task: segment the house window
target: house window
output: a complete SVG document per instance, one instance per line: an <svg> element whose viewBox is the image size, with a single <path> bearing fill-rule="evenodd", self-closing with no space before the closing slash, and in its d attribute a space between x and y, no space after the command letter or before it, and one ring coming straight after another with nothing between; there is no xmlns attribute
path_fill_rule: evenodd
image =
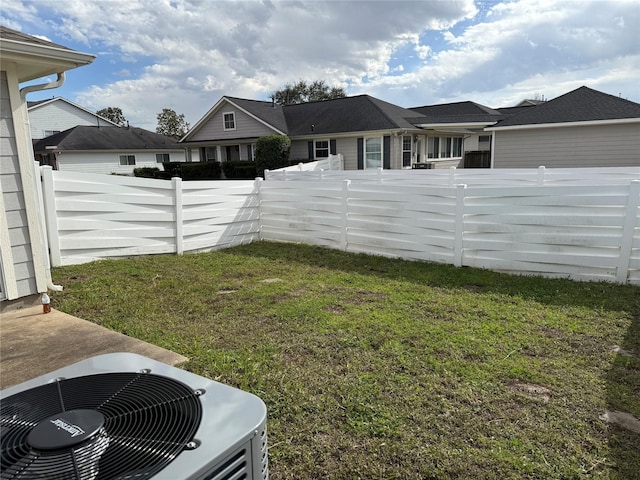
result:
<svg viewBox="0 0 640 480"><path fill-rule="evenodd" d="M462 158L462 151L463 141L462 137L428 137L427 142L427 157L430 159L435 159L458 158Z"/></svg>
<svg viewBox="0 0 640 480"><path fill-rule="evenodd" d="M135 155L120 155L119 158L119 162L121 166L125 166L134 165L136 164L135 159Z"/></svg>
<svg viewBox="0 0 640 480"><path fill-rule="evenodd" d="M202 147L201 150L201 161L208 162L215 162L217 159L217 148L215 147Z"/></svg>
<svg viewBox="0 0 640 480"><path fill-rule="evenodd" d="M435 158L439 158L439 137L428 137L427 142L427 157L430 159Z"/></svg>
<svg viewBox="0 0 640 480"><path fill-rule="evenodd" d="M382 137L373 137L371 138L366 138L365 143L364 160L365 158L364 167L365 169L372 168L380 168L382 165Z"/></svg>
<svg viewBox="0 0 640 480"><path fill-rule="evenodd" d="M325 158L329 157L329 140L316 140L314 143L314 158Z"/></svg>
<svg viewBox="0 0 640 480"><path fill-rule="evenodd" d="M60 133L60 130L45 130L43 131L44 137L47 137L55 134Z"/></svg>
<svg viewBox="0 0 640 480"><path fill-rule="evenodd" d="M403 167L410 167L412 158L412 136L402 136L402 163Z"/></svg>
<svg viewBox="0 0 640 480"><path fill-rule="evenodd" d="M247 147L247 160L250 161L255 161L255 144L248 144Z"/></svg>
<svg viewBox="0 0 640 480"><path fill-rule="evenodd" d="M225 113L223 114L223 118L224 130L235 130L236 127L235 122L235 115L234 111L229 113Z"/></svg>
<svg viewBox="0 0 640 480"><path fill-rule="evenodd" d="M157 153L156 156L156 163L159 163L170 162L170 154L166 153Z"/></svg>

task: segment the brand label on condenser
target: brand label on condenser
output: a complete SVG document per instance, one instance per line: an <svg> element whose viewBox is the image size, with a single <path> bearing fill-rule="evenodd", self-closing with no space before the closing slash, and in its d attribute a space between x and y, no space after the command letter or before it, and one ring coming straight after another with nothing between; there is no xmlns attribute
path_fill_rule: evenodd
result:
<svg viewBox="0 0 640 480"><path fill-rule="evenodd" d="M83 434L86 432L78 426L68 423L63 420L58 418L59 419L51 420L49 421L60 429L64 430L69 433L71 437L75 437Z"/></svg>

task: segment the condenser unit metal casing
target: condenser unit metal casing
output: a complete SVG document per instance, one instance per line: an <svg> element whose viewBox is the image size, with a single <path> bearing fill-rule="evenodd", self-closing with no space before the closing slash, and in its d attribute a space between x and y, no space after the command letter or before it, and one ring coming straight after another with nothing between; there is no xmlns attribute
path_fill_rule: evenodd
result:
<svg viewBox="0 0 640 480"><path fill-rule="evenodd" d="M93 357L8 388L0 392L3 408L12 401L10 397L61 379L76 379L80 377L129 372L145 372L175 380L198 392L202 408L202 417L193 439L195 448L183 450L158 473L152 476L153 480L233 480L237 479L258 480L268 480L268 472L266 417L266 406L260 398L252 394L136 354L128 353L115 353Z"/></svg>

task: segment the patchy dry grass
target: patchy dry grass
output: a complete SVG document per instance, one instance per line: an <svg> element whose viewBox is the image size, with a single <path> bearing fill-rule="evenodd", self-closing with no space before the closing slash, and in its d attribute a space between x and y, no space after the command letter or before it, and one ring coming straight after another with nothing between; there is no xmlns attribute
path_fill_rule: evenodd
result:
<svg viewBox="0 0 640 480"><path fill-rule="evenodd" d="M54 279L66 289L52 296L55 308L189 356L185 369L256 393L268 406L271 479L457 479L640 478L640 435L602 420L606 410L640 414L640 287L510 276L479 270L350 254L315 247L264 242L206 254L144 257L54 269Z"/></svg>

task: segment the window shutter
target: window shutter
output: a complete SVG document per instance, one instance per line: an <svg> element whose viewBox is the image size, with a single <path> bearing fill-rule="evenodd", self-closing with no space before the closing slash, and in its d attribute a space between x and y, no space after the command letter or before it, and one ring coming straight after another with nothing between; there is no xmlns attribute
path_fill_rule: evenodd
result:
<svg viewBox="0 0 640 480"><path fill-rule="evenodd" d="M391 168L390 163L391 149L390 142L390 136L384 136L383 139L383 168L385 169L389 169Z"/></svg>
<svg viewBox="0 0 640 480"><path fill-rule="evenodd" d="M309 141L308 144L308 150L309 160L313 160L314 158L314 143L313 141Z"/></svg>
<svg viewBox="0 0 640 480"><path fill-rule="evenodd" d="M330 139L330 154L332 155L336 155L337 153L336 143L336 139Z"/></svg>
<svg viewBox="0 0 640 480"><path fill-rule="evenodd" d="M358 139L357 137L357 169L359 170L363 170L364 168L364 141L363 137L359 137Z"/></svg>

